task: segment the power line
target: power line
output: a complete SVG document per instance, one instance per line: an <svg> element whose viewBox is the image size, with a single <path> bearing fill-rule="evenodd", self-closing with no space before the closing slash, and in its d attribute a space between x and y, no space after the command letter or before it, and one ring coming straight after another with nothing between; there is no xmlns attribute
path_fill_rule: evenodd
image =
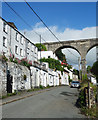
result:
<svg viewBox="0 0 98 120"><path fill-rule="evenodd" d="M68 48L66 48L67 50L77 58L79 57L77 56L71 52Z"/></svg>
<svg viewBox="0 0 98 120"><path fill-rule="evenodd" d="M50 29L46 24L41 18L35 11L29 4L26 0L24 0L25 2L33 12L39 19L44 25L51 33L56 39L60 42L60 41L57 37Z"/></svg>
<svg viewBox="0 0 98 120"><path fill-rule="evenodd" d="M22 17L8 4L5 0L3 0L6 4L18 17L28 26L32 29L33 29L33 32L39 36L40 37L40 34L39 34L35 31L34 30ZM33 9L26 1L27 0L24 0L26 3L36 15L46 27L52 34L57 40L61 43L61 42L56 36L48 27L38 15ZM68 51L76 57L77 57L77 56L73 54L70 50L67 49ZM47 43L45 39L42 37L41 38L41 39Z"/></svg>
<svg viewBox="0 0 98 120"><path fill-rule="evenodd" d="M24 0L25 2L28 6L38 18L44 25L50 32L57 40L61 43L61 42L58 37L54 34L46 24L41 18L30 5L26 0ZM69 49L68 51L76 57L79 58L77 56L73 54Z"/></svg>
<svg viewBox="0 0 98 120"><path fill-rule="evenodd" d="M35 31L34 30L22 17L9 5L5 0L3 0L10 9L23 21L26 25L32 29L33 29L33 32L39 36L41 35L39 34ZM40 38L47 43L45 39L42 37Z"/></svg>

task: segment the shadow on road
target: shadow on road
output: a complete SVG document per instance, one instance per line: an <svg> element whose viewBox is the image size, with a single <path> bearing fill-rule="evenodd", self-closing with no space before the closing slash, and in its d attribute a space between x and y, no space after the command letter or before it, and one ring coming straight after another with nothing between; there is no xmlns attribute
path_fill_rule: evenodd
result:
<svg viewBox="0 0 98 120"><path fill-rule="evenodd" d="M78 99L79 101L78 97L78 93L67 92L63 91L65 92L61 92L60 94L66 96L67 96L71 98L72 96L72 100L74 96L77 97L75 101L74 103L73 101L73 105L77 107L78 108L79 108L78 103ZM67 100L69 99L64 99Z"/></svg>
<svg viewBox="0 0 98 120"><path fill-rule="evenodd" d="M65 92L63 92L59 94L62 94L60 95L69 96L78 96L78 93Z"/></svg>

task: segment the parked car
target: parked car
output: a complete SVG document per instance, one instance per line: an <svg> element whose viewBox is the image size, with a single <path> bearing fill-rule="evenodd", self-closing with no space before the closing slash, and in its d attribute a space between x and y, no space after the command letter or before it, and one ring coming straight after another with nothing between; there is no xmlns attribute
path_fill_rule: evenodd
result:
<svg viewBox="0 0 98 120"><path fill-rule="evenodd" d="M74 87L75 88L79 88L80 86L80 82L78 81L72 81L71 84L71 88Z"/></svg>

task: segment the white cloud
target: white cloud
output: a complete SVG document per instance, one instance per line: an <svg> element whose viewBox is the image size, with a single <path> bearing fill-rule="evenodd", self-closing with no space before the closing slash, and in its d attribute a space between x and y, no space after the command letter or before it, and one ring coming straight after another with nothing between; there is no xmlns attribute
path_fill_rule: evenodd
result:
<svg viewBox="0 0 98 120"><path fill-rule="evenodd" d="M96 27L87 27L81 30L77 29L67 28L65 27L64 31L60 31L58 27L56 26L51 26L49 27L53 32L60 40L60 41L75 40L85 39L92 38L96 38ZM35 31L39 34L41 34L42 38L43 38L48 42L57 42L57 41L53 35L47 30L48 29L44 27L41 22L39 23L38 23L35 25L33 30L24 30L20 32L24 32L24 31L26 32L25 36L30 39L33 43L37 43L40 42L40 37L33 32ZM88 63L89 65L91 64L92 66L91 62L92 64L95 58L90 56L93 56L91 55L95 56L96 55L94 51L96 50L94 48L93 52L91 52L87 57ZM68 54L69 54L68 51L64 52L64 50L62 51L66 54L68 58L72 60L73 61L75 61L75 59L72 55L67 55ZM77 54L78 57L79 55L77 53L72 50L73 53ZM43 39L42 42L44 42ZM92 59L89 59L90 58ZM75 65L74 66L75 68Z"/></svg>
<svg viewBox="0 0 98 120"><path fill-rule="evenodd" d="M51 26L49 27L53 32L61 41L70 40L76 40L90 38L95 38L96 36L96 27L87 27L81 30L76 29L66 28L65 29L63 32L59 30L60 29L56 26ZM32 30L25 30L26 34L27 37L34 42L34 43L39 42L39 37L33 32L35 31L39 34L41 34L44 39L48 42L52 42L52 41L56 42L57 41L55 37L46 29L48 28L43 27L42 23L37 23L34 27L34 29Z"/></svg>

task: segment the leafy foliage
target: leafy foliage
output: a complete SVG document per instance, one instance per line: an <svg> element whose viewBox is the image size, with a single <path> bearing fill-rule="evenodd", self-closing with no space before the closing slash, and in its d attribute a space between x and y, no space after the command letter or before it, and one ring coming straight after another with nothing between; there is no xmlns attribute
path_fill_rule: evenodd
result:
<svg viewBox="0 0 98 120"><path fill-rule="evenodd" d="M90 73L92 67L90 66L88 66L87 69L87 73Z"/></svg>
<svg viewBox="0 0 98 120"><path fill-rule="evenodd" d="M52 58L49 58L45 59L47 58L43 58L39 60L42 62L46 62L49 63L49 68L61 71L63 72L64 68L65 67L62 67L60 62L58 61L60 60L56 60Z"/></svg>
<svg viewBox="0 0 98 120"><path fill-rule="evenodd" d="M81 107L86 106L85 99L85 93L83 88L79 93L79 97L77 101L77 106L81 108Z"/></svg>
<svg viewBox="0 0 98 120"><path fill-rule="evenodd" d="M72 69L72 66L68 64L67 66L68 70Z"/></svg>
<svg viewBox="0 0 98 120"><path fill-rule="evenodd" d="M38 51L47 51L46 47L45 46L45 45L38 43L36 44L35 44L38 49Z"/></svg>
<svg viewBox="0 0 98 120"><path fill-rule="evenodd" d="M74 69L73 72L76 76L77 74L79 79L80 78L79 74L79 70Z"/></svg>
<svg viewBox="0 0 98 120"><path fill-rule="evenodd" d="M91 69L91 71L96 77L98 82L98 61L96 61L93 65Z"/></svg>
<svg viewBox="0 0 98 120"><path fill-rule="evenodd" d="M87 74L83 74L82 77L82 81L87 80L88 80Z"/></svg>
<svg viewBox="0 0 98 120"><path fill-rule="evenodd" d="M27 58L24 58L20 60L19 59L14 57L14 55L10 55L9 58L10 62L15 62L13 63L19 64L25 66L29 68L31 65L32 67L32 61L28 61Z"/></svg>
<svg viewBox="0 0 98 120"><path fill-rule="evenodd" d="M68 64L66 60L66 56L62 53L61 49L59 49L55 52L58 58L58 59L62 61L62 66L65 67L66 67L70 70L72 67L72 66Z"/></svg>
<svg viewBox="0 0 98 120"><path fill-rule="evenodd" d="M2 57L2 61L7 62L8 60L4 54Z"/></svg>
<svg viewBox="0 0 98 120"><path fill-rule="evenodd" d="M65 56L62 52L61 49L59 49L55 52L59 60L61 60L63 62L68 63L66 61L66 57Z"/></svg>

